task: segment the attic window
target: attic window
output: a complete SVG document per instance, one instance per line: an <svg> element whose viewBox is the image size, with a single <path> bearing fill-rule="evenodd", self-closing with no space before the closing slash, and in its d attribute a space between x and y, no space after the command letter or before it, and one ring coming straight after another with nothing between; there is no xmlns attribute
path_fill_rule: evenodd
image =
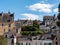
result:
<svg viewBox="0 0 60 45"><path fill-rule="evenodd" d="M13 14L11 14L10 17L13 17Z"/></svg>

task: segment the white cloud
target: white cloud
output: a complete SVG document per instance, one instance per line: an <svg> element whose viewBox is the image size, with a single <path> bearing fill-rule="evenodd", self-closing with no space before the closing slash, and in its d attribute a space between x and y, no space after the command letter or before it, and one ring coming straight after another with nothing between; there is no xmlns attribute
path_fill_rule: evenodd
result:
<svg viewBox="0 0 60 45"><path fill-rule="evenodd" d="M52 11L57 12L58 12L58 8L56 8Z"/></svg>
<svg viewBox="0 0 60 45"><path fill-rule="evenodd" d="M39 15L32 14L28 13L25 13L21 15L25 18L20 18L23 19L34 20L39 20Z"/></svg>
<svg viewBox="0 0 60 45"><path fill-rule="evenodd" d="M54 6L51 4L47 4L41 3L37 3L29 6L28 7L27 5L28 9L35 11L43 12L50 13L51 12L51 8Z"/></svg>

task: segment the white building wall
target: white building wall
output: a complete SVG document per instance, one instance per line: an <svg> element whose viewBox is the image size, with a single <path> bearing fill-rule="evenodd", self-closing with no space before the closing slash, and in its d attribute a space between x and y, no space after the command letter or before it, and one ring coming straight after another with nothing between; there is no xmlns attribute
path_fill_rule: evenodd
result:
<svg viewBox="0 0 60 45"><path fill-rule="evenodd" d="M49 45L49 43L52 43L52 40L33 40L32 43L32 45L44 45L44 43L48 43L46 44Z"/></svg>
<svg viewBox="0 0 60 45"><path fill-rule="evenodd" d="M30 41L26 40L27 41L19 41L19 43L23 43L23 45L26 45L26 43L30 43L30 45L44 45L44 43L48 43L46 44L49 45L49 43L52 43L52 40L34 40Z"/></svg>
<svg viewBox="0 0 60 45"><path fill-rule="evenodd" d="M50 42L52 45L52 40L42 40L42 45L44 45L44 43L48 43L46 44L49 45Z"/></svg>

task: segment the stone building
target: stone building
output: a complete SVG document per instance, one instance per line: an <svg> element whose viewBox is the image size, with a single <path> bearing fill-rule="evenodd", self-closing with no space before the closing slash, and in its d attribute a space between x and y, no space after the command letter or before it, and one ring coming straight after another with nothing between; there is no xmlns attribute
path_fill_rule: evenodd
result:
<svg viewBox="0 0 60 45"><path fill-rule="evenodd" d="M54 30L54 32L52 32L52 45L60 45L60 27L58 25L58 29ZM58 6L58 13L60 13L60 3Z"/></svg>
<svg viewBox="0 0 60 45"><path fill-rule="evenodd" d="M60 45L60 35L59 37L60 33L60 30L54 30L56 31L52 32L52 45Z"/></svg>
<svg viewBox="0 0 60 45"><path fill-rule="evenodd" d="M43 17L43 21L45 25L45 26L56 25L55 22L57 19L58 18L54 15L55 16L45 16Z"/></svg>
<svg viewBox="0 0 60 45"><path fill-rule="evenodd" d="M29 38L28 36L16 36L14 39L14 44L17 45L52 45L52 40L48 39L44 40L46 39L41 40L43 39L36 39L41 37L37 36L34 36ZM32 40L32 38L33 38L33 39Z"/></svg>
<svg viewBox="0 0 60 45"><path fill-rule="evenodd" d="M16 25L25 26L32 26L33 24L33 20L19 20L15 21L15 23L17 22L19 23L15 25L18 26Z"/></svg>
<svg viewBox="0 0 60 45"><path fill-rule="evenodd" d="M57 21L57 17L55 15L53 16L44 16L43 18L43 22L41 26L40 24L40 29L45 30L43 31L48 32L52 30L53 28L53 30L57 28L56 21Z"/></svg>
<svg viewBox="0 0 60 45"><path fill-rule="evenodd" d="M7 32L17 32L19 31L15 31L17 30L14 22L14 13L9 13L11 12L6 13L2 13L4 12L0 13L0 35L2 35Z"/></svg>

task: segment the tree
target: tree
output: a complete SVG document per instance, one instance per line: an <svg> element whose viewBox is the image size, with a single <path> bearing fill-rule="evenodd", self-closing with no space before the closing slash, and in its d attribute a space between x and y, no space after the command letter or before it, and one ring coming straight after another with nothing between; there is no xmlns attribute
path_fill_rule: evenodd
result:
<svg viewBox="0 0 60 45"><path fill-rule="evenodd" d="M33 27L39 28L39 24L37 20L34 20L33 23Z"/></svg>
<svg viewBox="0 0 60 45"><path fill-rule="evenodd" d="M40 30L38 21L36 20L33 21L33 26L22 26L21 29L22 29L21 32L22 35L36 35L45 33L41 30Z"/></svg>
<svg viewBox="0 0 60 45"><path fill-rule="evenodd" d="M58 12L60 12L60 3L58 7Z"/></svg>
<svg viewBox="0 0 60 45"><path fill-rule="evenodd" d="M0 45L7 45L7 41L5 37L4 36L0 36Z"/></svg>
<svg viewBox="0 0 60 45"><path fill-rule="evenodd" d="M57 15L58 21L56 23L59 28L60 28L60 5L59 3L58 10L58 17Z"/></svg>
<svg viewBox="0 0 60 45"><path fill-rule="evenodd" d="M60 20L56 22L57 26L60 27Z"/></svg>
<svg viewBox="0 0 60 45"><path fill-rule="evenodd" d="M21 27L22 31L35 31L35 28L32 26L23 26Z"/></svg>
<svg viewBox="0 0 60 45"><path fill-rule="evenodd" d="M60 13L58 13L58 17L57 15L58 20L60 20Z"/></svg>

